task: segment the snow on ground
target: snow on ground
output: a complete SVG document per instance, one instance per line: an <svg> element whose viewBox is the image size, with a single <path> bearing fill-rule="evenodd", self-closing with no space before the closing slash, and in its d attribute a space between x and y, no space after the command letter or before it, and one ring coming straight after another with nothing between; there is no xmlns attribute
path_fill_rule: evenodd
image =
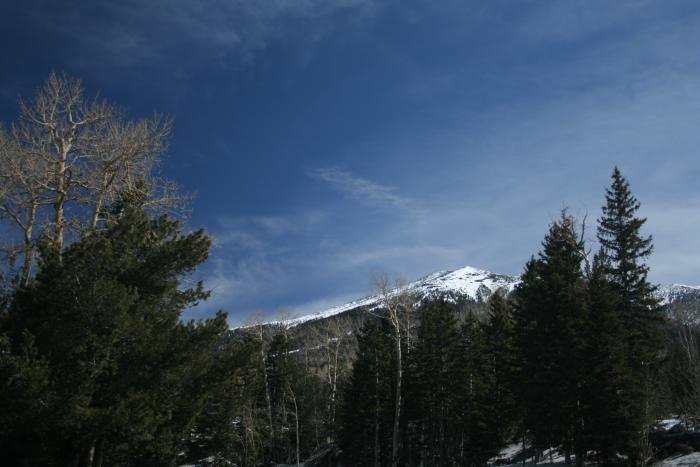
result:
<svg viewBox="0 0 700 467"><path fill-rule="evenodd" d="M667 459L660 462L654 464L654 467L672 467L691 466L696 467L700 466L700 453L696 452L690 454Z"/></svg>
<svg viewBox="0 0 700 467"><path fill-rule="evenodd" d="M522 442L511 444L502 449L497 456L489 460L491 465L519 466L523 466L522 462L507 464L503 463L510 461L522 451ZM524 466L547 465L565 465L565 455L556 449L552 448L544 451L541 455L541 462L535 464L527 461Z"/></svg>
<svg viewBox="0 0 700 467"><path fill-rule="evenodd" d="M666 431L667 431L677 426L682 424L682 421L678 419L674 418L670 418L668 419L664 419L659 421L658 423L661 428Z"/></svg>
<svg viewBox="0 0 700 467"><path fill-rule="evenodd" d="M522 442L519 443L514 443L507 446L500 451L497 457L491 459L491 461L504 460L512 459L512 458L522 451Z"/></svg>
<svg viewBox="0 0 700 467"><path fill-rule="evenodd" d="M530 462L523 463L519 462L508 464L503 463L511 460L522 451L522 443L513 443L502 449L497 457L490 459L489 465L500 465L504 467L512 467L523 466L530 467L550 465L566 465L563 454L553 449L551 459L549 449L541 455L541 461L537 464ZM670 458L654 463L652 467L688 467L686 466L700 467L700 451L686 455L678 456ZM661 426L670 428L677 425L680 421L676 419L669 419L658 422ZM596 465L587 463L586 465Z"/></svg>

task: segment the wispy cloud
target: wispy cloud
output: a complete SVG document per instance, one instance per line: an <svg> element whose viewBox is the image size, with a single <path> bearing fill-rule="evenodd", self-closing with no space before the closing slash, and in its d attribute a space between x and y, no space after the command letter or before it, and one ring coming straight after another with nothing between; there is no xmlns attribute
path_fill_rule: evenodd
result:
<svg viewBox="0 0 700 467"><path fill-rule="evenodd" d="M217 220L215 239L215 244L229 246L237 245L250 250L259 250L268 247L267 242L281 236L296 235L302 234L323 224L328 217L328 213L319 209L306 209L282 215L260 215L241 217L220 216Z"/></svg>
<svg viewBox="0 0 700 467"><path fill-rule="evenodd" d="M342 170L338 168L318 168L308 172L312 178L325 182L348 197L354 199L360 200L377 207L399 209L403 211L418 212L417 202L408 197L400 195L395 187L384 185L369 179L358 176L348 171Z"/></svg>
<svg viewBox="0 0 700 467"><path fill-rule="evenodd" d="M201 275L206 287L212 290L211 298L192 311L193 316L210 314L214 310L223 309L238 317L249 314L259 307L269 306L270 302L276 303L266 313L274 311L284 302L278 297L314 275L314 262L318 261L321 245L318 238L327 225L328 213L317 209L308 209L288 213L284 215L261 215L242 217L221 216L211 229L214 240L211 260L202 268ZM308 237L312 239L310 244L306 245Z"/></svg>

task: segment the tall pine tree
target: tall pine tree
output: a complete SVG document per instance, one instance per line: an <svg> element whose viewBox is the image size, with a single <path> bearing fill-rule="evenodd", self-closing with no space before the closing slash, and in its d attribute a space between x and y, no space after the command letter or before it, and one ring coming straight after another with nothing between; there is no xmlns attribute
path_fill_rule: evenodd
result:
<svg viewBox="0 0 700 467"><path fill-rule="evenodd" d="M582 383L582 407L585 431L586 446L597 453L599 464L605 466L613 464L617 461L617 454L625 451L627 442L632 436L626 418L626 401L622 389L627 386L629 373L626 364L622 322L617 312L619 298L604 274L609 267L608 260L600 251L594 258L588 282L587 305L589 318L584 349L585 359Z"/></svg>
<svg viewBox="0 0 700 467"><path fill-rule="evenodd" d="M391 456L393 421L393 408L395 375L394 366L395 360L393 335L389 323L383 319L369 319L364 324L358 338L357 356L347 385L343 391L343 402L341 408L342 421L339 440L342 457L347 465L385 466L391 463Z"/></svg>
<svg viewBox="0 0 700 467"><path fill-rule="evenodd" d="M541 449L560 446L568 453L574 451L585 452L580 443L582 430L580 406L583 353L583 337L580 332L585 326L586 317L585 302L585 284L582 267L584 256L584 246L578 237L574 219L563 211L560 219L552 224L543 242L543 248L538 258L528 262L521 282L516 289L515 318L517 346L521 361L519 365L520 397L525 412L524 424L531 434L536 448Z"/></svg>
<svg viewBox="0 0 700 467"><path fill-rule="evenodd" d="M663 318L654 287L647 279L649 269L644 261L653 252L652 237L641 235L641 229L647 219L636 216L641 204L632 194L628 183L616 166L612 175L612 185L607 189L603 213L599 221L597 236L607 261L605 265L605 276L617 296L617 310L623 331L621 338L625 344L626 363L629 373L624 389L626 410L625 417L630 429L635 435L630 439L626 450L632 464L640 464L648 454L647 437L648 428L655 418L655 395L658 391L658 373L662 364L664 346L662 329Z"/></svg>
<svg viewBox="0 0 700 467"><path fill-rule="evenodd" d="M458 450L461 441L458 416L460 408L456 395L463 389L459 373L462 355L461 340L455 313L451 305L441 300L427 302L420 311L420 322L407 376L410 386L405 402L407 406L406 414L412 416L413 436L421 448L416 455L422 465L432 466L447 465L459 456Z"/></svg>
<svg viewBox="0 0 700 467"><path fill-rule="evenodd" d="M490 396L493 401L491 405L497 408L493 416L492 423L495 431L492 435L496 445L502 445L514 436L520 419L520 413L515 388L518 383L517 378L517 353L511 304L501 293L496 292L489 299L489 309L488 320L484 325L485 349L489 371L493 382L493 386Z"/></svg>
<svg viewBox="0 0 700 467"><path fill-rule="evenodd" d="M503 444L500 435L502 427L496 425L500 410L496 382L496 374L493 367L491 348L484 330L484 326L477 318L473 311L469 309L464 323L461 328L461 357L455 378L458 383L457 388L453 395L457 405L458 425L460 431L458 463L461 465L477 467L486 465L488 459L496 454Z"/></svg>

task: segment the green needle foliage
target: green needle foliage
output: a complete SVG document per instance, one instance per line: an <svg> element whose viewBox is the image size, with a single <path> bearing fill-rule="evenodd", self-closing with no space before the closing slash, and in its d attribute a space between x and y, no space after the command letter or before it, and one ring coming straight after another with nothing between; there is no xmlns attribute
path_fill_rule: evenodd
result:
<svg viewBox="0 0 700 467"><path fill-rule="evenodd" d="M647 219L636 216L641 205L632 194L628 183L617 167L613 170L611 187L606 191L606 198L602 216L599 220L598 237L601 248L603 274L616 301L615 310L622 330L619 338L624 344L625 365L628 371L625 377L626 384L620 389L624 391L626 432L631 433L625 450L634 465L643 462L649 454L647 439L648 426L655 421L658 408L657 395L662 392L659 378L665 358L665 344L662 329L664 321L658 299L655 295L656 288L647 280L649 269L644 261L653 251L652 238L641 235L641 229Z"/></svg>
<svg viewBox="0 0 700 467"><path fill-rule="evenodd" d="M4 348L0 369L3 373L3 401L12 401L0 415L1 425L15 428L0 439L3 452L10 465L173 465L197 415L202 411L211 387L209 377L214 361L213 352L227 331L226 317L222 314L203 322L183 322L180 318L184 309L209 296L200 282L185 288L181 280L206 259L211 241L203 231L181 234L179 224L164 217L152 219L146 215L137 199L125 200L114 207L115 215L104 230L89 235L60 252L49 246L42 248L38 275L25 287L18 289L7 312L0 319ZM8 400L6 389L13 392Z"/></svg>
<svg viewBox="0 0 700 467"><path fill-rule="evenodd" d="M527 264L522 283L517 287L515 314L517 330L518 352L521 360L520 375L521 400L525 411L525 426L532 435L535 447L542 449L555 446L562 446L569 452L580 447L581 431L580 409L582 366L585 360L583 331L586 322L585 297L585 284L582 264L584 259L582 242L579 240L573 218L563 212L559 220L553 223L543 243L543 248L537 259L533 259Z"/></svg>

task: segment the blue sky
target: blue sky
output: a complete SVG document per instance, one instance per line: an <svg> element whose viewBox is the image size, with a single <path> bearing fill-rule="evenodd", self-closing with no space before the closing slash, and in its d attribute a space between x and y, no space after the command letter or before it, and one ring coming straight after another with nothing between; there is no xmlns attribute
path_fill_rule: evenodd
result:
<svg viewBox="0 0 700 467"><path fill-rule="evenodd" d="M613 165L621 166L649 219L646 230L655 240L651 278L658 282L700 283L700 51L700 3L693 1L542 1L218 0L128 0L114 3L103 0L29 0L0 3L0 121L14 119L18 95L29 96L53 68L83 78L89 90L127 108L134 119L158 111L176 116L175 133L163 171L187 190L197 192L190 227L205 227L217 240L209 261L199 272L213 290L212 300L188 312L188 317L205 317L219 307L229 311L232 324L244 321L257 308L271 315L284 308L293 313L312 311L370 293L370 274L382 271L412 279L437 270L470 265L504 273L517 273L537 249L549 223L563 206L590 220L589 238Z"/></svg>

